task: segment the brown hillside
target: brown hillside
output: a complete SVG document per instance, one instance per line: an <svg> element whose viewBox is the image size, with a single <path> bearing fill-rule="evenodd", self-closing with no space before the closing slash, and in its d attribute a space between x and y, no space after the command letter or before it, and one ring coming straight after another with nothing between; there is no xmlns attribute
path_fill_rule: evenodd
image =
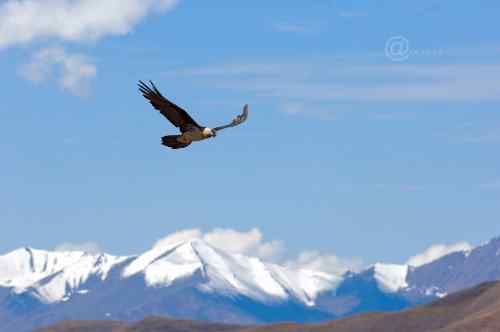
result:
<svg viewBox="0 0 500 332"><path fill-rule="evenodd" d="M447 296L430 304L417 307L406 311L394 313L371 313L326 323L306 325L292 324L288 323L264 326L250 327L241 327L186 321L177 321L160 318L150 318L138 323L126 326L123 322L65 322L50 328L44 329L38 332L217 332L283 332L287 331L294 332L420 332L467 332L474 331L481 332L500 331L500 282L483 284L479 286Z"/></svg>

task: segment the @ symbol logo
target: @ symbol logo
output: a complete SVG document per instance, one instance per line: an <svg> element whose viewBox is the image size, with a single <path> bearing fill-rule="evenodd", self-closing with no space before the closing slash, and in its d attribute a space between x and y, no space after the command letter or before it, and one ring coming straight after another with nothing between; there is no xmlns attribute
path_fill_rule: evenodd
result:
<svg viewBox="0 0 500 332"><path fill-rule="evenodd" d="M402 36L395 36L388 39L386 43L385 49L385 53L388 58L393 61L399 62L408 59L410 52L410 43L408 39Z"/></svg>

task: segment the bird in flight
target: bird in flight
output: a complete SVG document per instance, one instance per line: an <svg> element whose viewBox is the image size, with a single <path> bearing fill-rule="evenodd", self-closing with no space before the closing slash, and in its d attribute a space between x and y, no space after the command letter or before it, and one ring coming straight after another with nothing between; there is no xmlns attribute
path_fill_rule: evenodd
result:
<svg viewBox="0 0 500 332"><path fill-rule="evenodd" d="M210 138L216 137L218 131L231 127L237 126L246 121L248 114L248 105L244 106L242 114L234 118L232 122L226 125L212 128L201 126L183 109L165 98L158 90L152 81L150 81L151 87L142 81L139 81L139 89L142 94L152 105L156 109L176 127L180 130L180 135L169 135L162 137L162 144L173 149L187 148L192 142L204 140Z"/></svg>

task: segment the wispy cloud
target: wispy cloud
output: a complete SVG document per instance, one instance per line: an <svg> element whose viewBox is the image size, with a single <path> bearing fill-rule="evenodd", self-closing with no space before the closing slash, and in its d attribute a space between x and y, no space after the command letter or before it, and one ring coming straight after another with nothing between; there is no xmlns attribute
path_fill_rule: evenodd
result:
<svg viewBox="0 0 500 332"><path fill-rule="evenodd" d="M425 190L425 186L421 185L416 185L408 184L406 185L402 185L401 188L402 191L405 192L409 193L418 192Z"/></svg>
<svg viewBox="0 0 500 332"><path fill-rule="evenodd" d="M443 137L445 137L456 143L475 144L493 144L500 143L500 125L491 121L487 123L473 122L463 123L445 132L440 133L436 134Z"/></svg>
<svg viewBox="0 0 500 332"><path fill-rule="evenodd" d="M308 27L302 24L280 22L274 24L274 29L279 32L296 33L303 33L308 31Z"/></svg>
<svg viewBox="0 0 500 332"><path fill-rule="evenodd" d="M324 272L334 275L341 276L348 271L352 271L354 272L362 270L365 266L363 261L359 258L344 258L331 254L322 253L318 251L311 250L309 251L305 251L299 254L294 260L289 260L284 264L290 268L297 269L306 269Z"/></svg>
<svg viewBox="0 0 500 332"><path fill-rule="evenodd" d="M488 190L493 190L495 191L500 190L500 178L496 179L492 179L491 181L486 182L481 185L481 188Z"/></svg>
<svg viewBox="0 0 500 332"><path fill-rule="evenodd" d="M297 114L305 112L306 110L307 109L305 104L301 103L296 103L290 102L292 103L287 103L283 105L283 110L285 113L292 114Z"/></svg>
<svg viewBox="0 0 500 332"><path fill-rule="evenodd" d="M53 79L55 79L61 88L68 91L73 94L79 96L86 96L89 92L89 83L97 74L97 68L87 57L81 54L77 54L69 53L60 47L50 47L38 51L32 58L30 62L22 66L20 70L21 77L33 82L44 82Z"/></svg>
<svg viewBox="0 0 500 332"><path fill-rule="evenodd" d="M49 0L42 1L30 0L9 0L0 2L0 50L12 47L38 42L46 43L56 39L59 43L96 41L109 36L118 36L128 34L141 20L154 13L166 12L176 7L179 0ZM83 54L70 54L60 47L47 47L34 54L30 62L21 68L21 76L33 82L42 82L54 77L63 89L75 95L82 96L88 94L90 80L96 76L97 70L95 65Z"/></svg>
<svg viewBox="0 0 500 332"><path fill-rule="evenodd" d="M151 13L168 11L177 5L178 0L49 0L42 1L24 0L9 0L0 3L0 48L29 43L37 39L54 38L65 41L92 41L108 36L127 34L136 24Z"/></svg>
<svg viewBox="0 0 500 332"><path fill-rule="evenodd" d="M274 23L273 27L275 31L282 33L305 34L313 33L321 31L325 24L320 22L312 23L307 23L287 22L283 21L281 22Z"/></svg>
<svg viewBox="0 0 500 332"><path fill-rule="evenodd" d="M368 15L368 13L367 12L357 11L353 11L343 10L338 13L339 16L345 18L356 18L367 17Z"/></svg>
<svg viewBox="0 0 500 332"><path fill-rule="evenodd" d="M441 103L458 102L500 102L500 64L481 65L467 64L446 65L438 64L354 64L348 59L330 59L322 58L303 61L253 61L177 69L170 71L167 75L188 79L201 84L248 93L256 97L275 99L284 106L285 111L295 114L304 112L304 105L314 103L325 106L343 103L357 104L370 103L422 103L437 102Z"/></svg>
<svg viewBox="0 0 500 332"><path fill-rule="evenodd" d="M463 141L467 143L495 143L500 142L500 128L496 129L491 129L479 134L474 135L470 135L466 137L464 137Z"/></svg>
<svg viewBox="0 0 500 332"><path fill-rule="evenodd" d="M265 260L285 265L294 269L306 269L329 273L339 276L349 270L353 271L358 270L364 266L362 260L357 258L343 258L331 253L324 253L313 250L307 250L300 253L294 258L290 258L286 252L286 244L280 240L273 240L265 241L262 233L259 229L255 228L245 232L232 229L222 229L218 228L205 233L199 229L194 229L182 230L169 235L156 242L155 247L169 246L173 244L193 239L201 239L215 247L234 254L241 254L259 257Z"/></svg>
<svg viewBox="0 0 500 332"><path fill-rule="evenodd" d="M98 244L94 242L74 243L66 242L57 246L54 250L57 251L65 252L72 251L80 251L89 253L94 254L98 254L103 252L103 251L99 244Z"/></svg>
<svg viewBox="0 0 500 332"><path fill-rule="evenodd" d="M259 229L255 228L247 232L242 232L231 229L222 229L218 228L208 232L204 232L199 229L194 229L182 230L169 235L157 241L154 247L160 247L196 238L201 239L214 246L225 251L236 254L250 254L267 260L271 260L275 259L282 254L284 247L282 241L263 241L263 235Z"/></svg>
<svg viewBox="0 0 500 332"><path fill-rule="evenodd" d="M433 245L426 249L423 253L415 255L408 260L406 264L417 267L430 263L442 257L454 252L471 250L473 247L469 243L465 242L460 242L453 244L449 245L443 244L439 244Z"/></svg>

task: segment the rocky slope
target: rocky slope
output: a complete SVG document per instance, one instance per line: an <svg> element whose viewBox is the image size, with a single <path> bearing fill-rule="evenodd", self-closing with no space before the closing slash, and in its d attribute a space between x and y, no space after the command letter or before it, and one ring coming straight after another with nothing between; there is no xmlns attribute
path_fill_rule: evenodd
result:
<svg viewBox="0 0 500 332"><path fill-rule="evenodd" d="M203 332L207 331L248 332L282 332L286 331L301 332L358 332L362 331L379 332L423 332L458 332L481 331L500 331L500 283L493 282L484 284L448 296L426 305L419 306L410 310L394 313L377 313L365 314L336 321L312 325L282 324L263 326L223 326L200 322L176 321L159 318L152 318L133 324L128 324L120 322L64 322L55 326L38 331L41 332L133 332Z"/></svg>

